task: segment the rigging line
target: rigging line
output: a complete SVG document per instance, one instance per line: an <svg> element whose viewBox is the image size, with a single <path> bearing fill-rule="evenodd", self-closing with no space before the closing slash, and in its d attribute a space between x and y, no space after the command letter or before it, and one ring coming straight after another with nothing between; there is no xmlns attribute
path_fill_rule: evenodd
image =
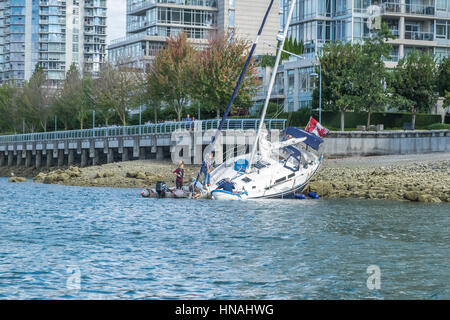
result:
<svg viewBox="0 0 450 320"><path fill-rule="evenodd" d="M250 159L247 171L251 171L254 158L256 154L256 150L258 146L258 142L260 138L261 134L263 128L268 106L276 78L276 72L278 69L281 60L282 50L283 50L291 21L296 4L293 0L292 2L289 11L288 17L286 23L285 28L282 35L276 36L279 43L279 48L277 54L274 68L274 72L272 74L266 99L264 105L260 122L258 131L253 145Z"/></svg>
<svg viewBox="0 0 450 320"><path fill-rule="evenodd" d="M231 108L237 96L240 87L249 66L255 51L261 35L269 15L273 6L274 0L271 0L268 9L267 9L263 20L258 32L257 37L253 44L250 52L248 56L247 60L236 85L232 96L222 118L221 122L217 130L216 134L213 138L211 143L205 150L208 155L212 152L216 141L219 135L223 128L225 122L231 110ZM202 166L195 182L196 184L199 179L202 171L205 165L205 161L203 161Z"/></svg>

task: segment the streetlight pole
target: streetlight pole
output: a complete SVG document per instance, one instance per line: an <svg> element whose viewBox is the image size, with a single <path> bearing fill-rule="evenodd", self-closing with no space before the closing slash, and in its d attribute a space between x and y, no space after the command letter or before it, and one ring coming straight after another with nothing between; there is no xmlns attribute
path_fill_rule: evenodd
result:
<svg viewBox="0 0 450 320"><path fill-rule="evenodd" d="M142 134L141 130L142 120L142 107L140 104L139 109L139 134Z"/></svg>
<svg viewBox="0 0 450 320"><path fill-rule="evenodd" d="M319 64L320 75L319 86L319 123L322 123L322 67L320 61Z"/></svg>
<svg viewBox="0 0 450 320"><path fill-rule="evenodd" d="M94 131L95 127L95 110L93 110L93 124L92 126L93 130L93 134L95 138L95 129Z"/></svg>

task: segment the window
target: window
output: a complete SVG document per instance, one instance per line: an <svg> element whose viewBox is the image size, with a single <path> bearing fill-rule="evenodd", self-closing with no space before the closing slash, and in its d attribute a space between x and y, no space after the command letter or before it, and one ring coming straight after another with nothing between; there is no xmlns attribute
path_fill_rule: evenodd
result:
<svg viewBox="0 0 450 320"><path fill-rule="evenodd" d="M437 20L436 25L436 38L439 39L446 39L450 40L450 21L442 20Z"/></svg>
<svg viewBox="0 0 450 320"><path fill-rule="evenodd" d="M450 48L436 48L435 50L435 54L438 60L440 61L446 57L450 57Z"/></svg>
<svg viewBox="0 0 450 320"><path fill-rule="evenodd" d="M444 11L450 12L450 0L437 0L436 3L436 7L437 11L441 11L446 12Z"/></svg>
<svg viewBox="0 0 450 320"><path fill-rule="evenodd" d="M367 26L366 19L360 18L355 18L354 21L354 31L353 29L354 35L353 33L354 38L359 39L363 39L367 37L369 33L369 30Z"/></svg>
<svg viewBox="0 0 450 320"><path fill-rule="evenodd" d="M234 10L230 10L229 13L229 27L234 27L235 25L235 12Z"/></svg>
<svg viewBox="0 0 450 320"><path fill-rule="evenodd" d="M295 71L293 70L289 70L288 73L288 95L292 95L294 94L295 78Z"/></svg>

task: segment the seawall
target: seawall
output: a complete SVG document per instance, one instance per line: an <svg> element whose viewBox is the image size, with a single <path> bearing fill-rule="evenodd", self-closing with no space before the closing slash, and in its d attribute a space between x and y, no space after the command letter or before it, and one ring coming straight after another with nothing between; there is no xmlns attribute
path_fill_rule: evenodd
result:
<svg viewBox="0 0 450 320"><path fill-rule="evenodd" d="M381 155L394 155L415 154L445 152L450 152L450 130L436 130L434 131L391 131L369 132L360 132L356 131L350 132L331 132L325 139L323 150L326 157L337 157Z"/></svg>

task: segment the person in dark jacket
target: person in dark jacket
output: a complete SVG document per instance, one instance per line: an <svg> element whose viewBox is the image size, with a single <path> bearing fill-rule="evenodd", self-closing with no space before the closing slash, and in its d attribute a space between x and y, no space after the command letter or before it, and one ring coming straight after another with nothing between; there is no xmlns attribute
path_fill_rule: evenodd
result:
<svg viewBox="0 0 450 320"><path fill-rule="evenodd" d="M235 189L235 187L234 183L232 183L230 178L226 178L226 180L221 186L216 189L218 190L223 189L225 191L233 193Z"/></svg>
<svg viewBox="0 0 450 320"><path fill-rule="evenodd" d="M177 169L174 171L173 172L176 176L176 189L182 189L183 185L184 169L184 163L185 162L181 161Z"/></svg>

